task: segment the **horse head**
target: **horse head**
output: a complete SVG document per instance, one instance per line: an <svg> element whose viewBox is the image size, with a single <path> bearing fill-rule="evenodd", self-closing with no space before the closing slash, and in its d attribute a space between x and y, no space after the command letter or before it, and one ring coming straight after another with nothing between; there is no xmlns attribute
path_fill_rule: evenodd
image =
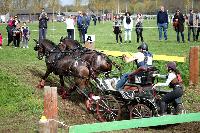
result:
<svg viewBox="0 0 200 133"><path fill-rule="evenodd" d="M34 48L35 51L38 51L38 59L42 60L43 58L43 56L48 56L50 52L52 52L55 48L56 47L55 43L47 39L44 39L39 42L35 39L32 39L36 42L36 46Z"/></svg>
<svg viewBox="0 0 200 133"><path fill-rule="evenodd" d="M34 48L35 51L37 51L39 47L39 43L38 40L34 39L33 40L35 41L36 45Z"/></svg>
<svg viewBox="0 0 200 133"><path fill-rule="evenodd" d="M65 38L61 37L60 40L60 47L61 45L60 50L62 51L71 49L75 49L82 48L81 44L76 40L68 39L66 36Z"/></svg>

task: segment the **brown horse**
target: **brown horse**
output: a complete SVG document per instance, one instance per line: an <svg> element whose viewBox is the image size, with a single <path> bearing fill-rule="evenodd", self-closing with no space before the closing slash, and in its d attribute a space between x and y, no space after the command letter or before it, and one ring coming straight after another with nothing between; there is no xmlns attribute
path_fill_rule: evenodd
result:
<svg viewBox="0 0 200 133"><path fill-rule="evenodd" d="M39 87L44 87L45 80L46 80L49 75L49 74L53 72L54 74L59 75L60 79L61 86L62 88L61 93L63 93L64 85L64 81L63 77L67 77L69 76L74 78L73 82L74 82L70 87L69 92L71 92L73 90L78 88L78 89L82 90L88 87L88 83L90 76L89 66L88 63L80 59L74 59L70 54L66 55L62 54L58 47L52 41L45 39L38 44L38 42L37 40L33 40L36 42L35 51L38 51L38 59L42 60L41 59L45 56L45 60L47 68L45 75L43 76L41 81ZM65 96L67 95L62 95Z"/></svg>
<svg viewBox="0 0 200 133"><path fill-rule="evenodd" d="M62 52L66 51L67 52L72 51L82 59L86 61L90 64L91 68L91 72L94 79L97 78L100 73L104 73L107 77L109 73L110 73L112 69L112 65L114 65L118 68L121 68L118 65L110 60L107 55L104 54L95 50L91 50L87 48L81 46L78 41L65 38L61 38L60 41L59 47Z"/></svg>

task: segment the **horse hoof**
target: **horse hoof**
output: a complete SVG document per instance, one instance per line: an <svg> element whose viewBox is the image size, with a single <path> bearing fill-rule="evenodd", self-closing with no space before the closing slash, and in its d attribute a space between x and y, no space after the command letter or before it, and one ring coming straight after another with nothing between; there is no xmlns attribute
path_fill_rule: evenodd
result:
<svg viewBox="0 0 200 133"><path fill-rule="evenodd" d="M57 90L58 95L64 95L62 94L66 93L63 87Z"/></svg>
<svg viewBox="0 0 200 133"><path fill-rule="evenodd" d="M43 89L44 87L45 86L41 86L40 84L36 86L38 89Z"/></svg>
<svg viewBox="0 0 200 133"><path fill-rule="evenodd" d="M61 95L62 99L67 99L71 96L67 93L65 92Z"/></svg>
<svg viewBox="0 0 200 133"><path fill-rule="evenodd" d="M85 102L87 110L89 111L93 110L91 108L92 104L91 100L87 99L89 100L85 100L87 101Z"/></svg>

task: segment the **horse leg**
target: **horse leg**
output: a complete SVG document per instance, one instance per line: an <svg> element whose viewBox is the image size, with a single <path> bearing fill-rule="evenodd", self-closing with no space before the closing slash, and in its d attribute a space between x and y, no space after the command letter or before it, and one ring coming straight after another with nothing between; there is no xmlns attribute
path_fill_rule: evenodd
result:
<svg viewBox="0 0 200 133"><path fill-rule="evenodd" d="M70 95L70 94L76 90L76 85L75 84L71 85L71 86L66 92L65 89L61 96L63 100L64 99L67 99Z"/></svg>
<svg viewBox="0 0 200 133"><path fill-rule="evenodd" d="M42 78L37 87L41 89L42 88L44 88L45 82L45 81L49 75L52 71L48 70L46 70L46 72L44 76Z"/></svg>
<svg viewBox="0 0 200 133"><path fill-rule="evenodd" d="M86 88L86 84L87 84L86 80L81 78L82 79L79 78L74 80L75 82L75 83L70 85L69 89L66 91L65 92L64 94L63 92L62 98L65 99L69 97L71 93L72 93L78 88L80 90L79 93L80 91L82 96L83 94L86 98L88 95Z"/></svg>
<svg viewBox="0 0 200 133"><path fill-rule="evenodd" d="M59 75L61 87L58 91L59 96L60 95L63 95L65 93L64 84L64 79L62 75Z"/></svg>

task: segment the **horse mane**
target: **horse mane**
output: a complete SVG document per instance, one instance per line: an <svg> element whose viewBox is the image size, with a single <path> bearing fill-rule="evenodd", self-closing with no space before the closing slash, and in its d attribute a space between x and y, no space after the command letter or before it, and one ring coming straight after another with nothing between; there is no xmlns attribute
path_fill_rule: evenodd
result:
<svg viewBox="0 0 200 133"><path fill-rule="evenodd" d="M48 39L44 39L43 41L47 41L46 42L51 44L55 47L57 47L56 43L55 43L52 41Z"/></svg>

